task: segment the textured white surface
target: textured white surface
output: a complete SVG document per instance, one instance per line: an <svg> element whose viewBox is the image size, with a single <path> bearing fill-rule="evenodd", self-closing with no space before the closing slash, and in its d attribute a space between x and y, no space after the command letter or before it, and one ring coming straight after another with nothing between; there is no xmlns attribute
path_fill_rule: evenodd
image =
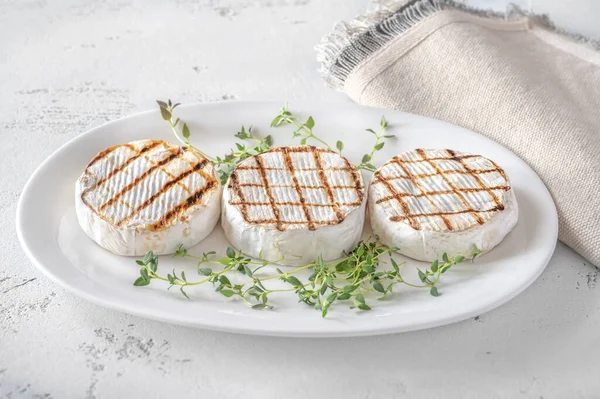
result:
<svg viewBox="0 0 600 399"><path fill-rule="evenodd" d="M309 146L291 146L270 151L245 160L237 166L223 191L221 224L227 238L234 247L249 255L291 266L302 266L311 262L320 255L327 261L339 258L353 249L360 239L363 229L367 196L361 174L347 159L332 151L319 151Z"/></svg>
<svg viewBox="0 0 600 399"><path fill-rule="evenodd" d="M157 255L173 254L181 244L187 248L197 244L211 233L220 216L221 186L215 169L209 160L193 149L185 151L181 146L157 140L137 140L126 144L118 144L107 149L95 156L75 184L75 206L79 224L85 233L102 247L116 254L131 256L142 256L151 250ZM196 201L193 205L183 208L191 200ZM169 219L169 213L176 216ZM171 213L179 208L179 212Z"/></svg>
<svg viewBox="0 0 600 399"><path fill-rule="evenodd" d="M23 189L17 206L16 229L24 251L43 274L77 296L117 311L181 325L223 331L287 337L346 337L417 330L470 319L500 306L528 288L543 272L554 253L558 230L555 207L550 194L531 168L507 150L485 137L457 126L411 114L362 107L346 102L322 102L294 100L288 104L302 120L311 114L318 122L318 135L328 143L339 139L339 132L344 132L346 144L343 153L354 161L361 158L369 138L364 129L385 114L390 133L397 136L377 153L375 162L381 162L409 149L420 148L429 143L441 148L455 146L467 152L481 152L504 166L518 195L521 217L517 226L497 250L473 264L467 263L444 276L442 283L443 295L442 299L405 287L393 290L399 299L379 303L373 311L360 314L346 306L336 306L327 320L321 319L311 307L299 306L296 296L282 293L273 298L274 312L257 312L209 291L209 287L189 287L190 301L158 282L145 289L134 289L131 284L139 272L130 258L112 254L96 245L82 233L73 210L72 184L79 176L80 169L100 150L115 142L139 140L139 131L157 139L169 140L172 134L162 121L158 110L139 113L102 125L80 135L63 146L42 163ZM250 121L258 134L272 133L275 144L291 144L295 139L282 130L269 128L269 124L282 101L226 101L213 103L197 103L182 106L176 113L194 130L194 140L202 142L208 154L221 154L231 147L231 134ZM216 250L220 259L227 244L223 230L219 225L208 238L191 249L194 255ZM195 262L163 256L158 271L185 271L188 276L197 276ZM422 264L408 260L401 274L415 280ZM285 288L281 282L271 281L265 287ZM264 270L266 276L277 271L271 266ZM303 271L297 277L307 279L311 273ZM42 197L45 205L39 206ZM287 229L292 234L298 230Z"/></svg>
<svg viewBox="0 0 600 399"><path fill-rule="evenodd" d="M36 271L21 251L14 230L15 206L20 190L37 165L68 139L105 121L155 106L152 100L169 96L185 102L237 98L307 99L346 100L324 88L315 70L317 66L312 48L337 19L348 19L364 9L366 1L346 0L175 1L171 2L111 1L8 1L0 2L0 177L0 223L3 233L0 239L0 397L74 398L187 396L221 398L238 396L268 398L332 397L361 398L411 397L565 398L600 396L600 382L595 374L600 356L600 290L597 270L560 243L548 268L533 286L507 305L472 320L434 330L365 339L298 340L249 337L195 330L149 321L103 309L67 294ZM572 24L589 16L588 26L599 34L594 13L582 13ZM583 8L593 9L591 1L581 1Z"/></svg>
<svg viewBox="0 0 600 399"><path fill-rule="evenodd" d="M518 220L518 206L515 195L502 168L488 158L442 149L416 149L399 154L388 161L377 170L369 187L369 214L373 232L387 245L400 247L401 253L412 258L430 262L440 258L446 253L468 257L475 247L486 253L499 244L514 227Z"/></svg>

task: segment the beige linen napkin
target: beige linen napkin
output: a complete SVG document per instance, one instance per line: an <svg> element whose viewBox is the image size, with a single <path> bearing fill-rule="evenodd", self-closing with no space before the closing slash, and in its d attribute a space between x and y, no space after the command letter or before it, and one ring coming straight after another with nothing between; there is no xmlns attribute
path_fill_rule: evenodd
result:
<svg viewBox="0 0 600 399"><path fill-rule="evenodd" d="M352 24L341 23L317 48L325 77L330 85L344 92L358 104L397 109L448 121L477 131L509 148L528 163L541 177L552 194L558 209L560 239L596 265L600 265L600 55L595 48L596 44L557 31L544 17L519 15L501 16L468 9L462 5L450 1L436 0L416 0L400 5L397 0L382 6L373 14L358 18Z"/></svg>

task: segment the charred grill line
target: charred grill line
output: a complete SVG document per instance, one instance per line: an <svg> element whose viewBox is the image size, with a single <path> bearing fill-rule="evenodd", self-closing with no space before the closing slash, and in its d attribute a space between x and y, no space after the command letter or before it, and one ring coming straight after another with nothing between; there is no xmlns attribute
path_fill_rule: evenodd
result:
<svg viewBox="0 0 600 399"><path fill-rule="evenodd" d="M279 147L272 150L270 151L275 152L296 153L317 152L333 152L333 151L318 147L314 146L307 145L303 147L307 147L311 150L309 151L308 152L305 148L291 147Z"/></svg>
<svg viewBox="0 0 600 399"><path fill-rule="evenodd" d="M268 179L265 172L261 157L256 157L256 161L259 168L259 173L263 181L265 190L269 199L272 209L274 215L277 223L277 229L281 231L284 229L281 224L280 213L279 208L278 208L274 197L271 188L270 188Z"/></svg>
<svg viewBox="0 0 600 399"><path fill-rule="evenodd" d="M122 147L126 147L132 151L136 151L134 147L130 144L120 144L122 145L118 145L112 146L102 151L95 156L88 164L86 168L89 168L94 164L104 158L109 154L115 150Z"/></svg>
<svg viewBox="0 0 600 399"><path fill-rule="evenodd" d="M254 219L249 223L256 224L276 224L278 220L272 219ZM321 226L328 225L334 225L338 224L337 220L331 220L327 221L312 221L317 225ZM288 225L306 224L308 222L304 221L286 221L285 224Z"/></svg>
<svg viewBox="0 0 600 399"><path fill-rule="evenodd" d="M423 189L416 179L416 178L411 175L410 172L398 157L395 157L394 160L397 165L409 176L411 176L411 180L414 185L418 188L422 195L425 194ZM440 213L440 209L429 195L424 195L425 197L431 205L434 210L438 213ZM450 221L446 217L442 216L441 217L447 228L451 231L454 229ZM423 154L419 153L421 156Z"/></svg>
<svg viewBox="0 0 600 399"><path fill-rule="evenodd" d="M392 200L399 196L402 197L413 197L417 198L427 196L431 196L447 194L455 194L457 191L455 190L447 190L443 191L438 191L420 194L403 193L399 193L395 196L389 196L380 198L376 202L377 204L391 200ZM458 190L459 191L465 193L479 192L483 191L492 190L500 190L507 191L511 189L509 186L493 186L495 187L483 188L462 188Z"/></svg>
<svg viewBox="0 0 600 399"><path fill-rule="evenodd" d="M239 206L245 221L254 224L276 224L279 230L284 230L286 225L306 224L311 231L320 225L331 225L338 224L345 219L340 206L360 206L364 197L363 187L358 173L345 158L343 158L347 166L339 167L322 168L321 153L327 153L338 154L332 151L309 146L304 148L276 148L255 156L257 166L249 165L238 165L232 175L229 187L236 192L239 202L232 198L229 202L232 205ZM277 206L301 206L306 220L295 222L281 220L279 215L275 218L252 219L248 212L248 206L267 206L278 212ZM290 156L294 153L309 153L313 155L317 167L297 169L301 171L315 171L319 173L320 185L302 186L296 175L296 169ZM248 202L244 197L241 187L265 187L270 202ZM351 175L354 185L330 185L326 175L324 175L326 170L344 171ZM277 202L272 194L272 188L288 188L296 191L301 202ZM268 183L266 170L288 171L292 179L291 185L276 185ZM325 204L307 204L302 189L324 189L329 203ZM360 202L338 203L331 189L354 189ZM310 214L310 206L330 208L336 214L336 219L321 221L313 219ZM262 157L268 153L280 153L286 166L282 167L265 167ZM240 170L256 170L260 174L262 183L242 183L239 174L235 173Z"/></svg>
<svg viewBox="0 0 600 399"><path fill-rule="evenodd" d="M277 205L292 206L297 206L301 207L304 205L314 207L334 208L332 204L305 203L304 204L300 202L284 201L286 202L277 202ZM232 205L241 206L245 205L258 206L269 206L272 204L269 202L232 202L228 202ZM359 206L362 204L359 202L352 202L350 203L340 203L340 205L345 206ZM318 223L318 220L313 222ZM282 223L288 223L287 221Z"/></svg>
<svg viewBox="0 0 600 399"><path fill-rule="evenodd" d="M341 170L345 170L350 173L354 186L357 196L359 199L360 203L362 203L364 196L364 187L361 181L359 173L357 169L352 166L346 157L342 157L346 165L346 168Z"/></svg>
<svg viewBox="0 0 600 399"><path fill-rule="evenodd" d="M401 221L416 217L432 216L453 215L468 213L467 211L457 211L453 212L443 212L428 214L414 214L402 216L393 216L389 219L392 221ZM491 212L495 212L504 210L504 205L500 205L490 209L478 211L479 212L484 212L486 213Z"/></svg>
<svg viewBox="0 0 600 399"><path fill-rule="evenodd" d="M487 160L495 167L492 170L496 171L501 174L501 175L508 183L508 178L504 170L497 165L493 160L489 159ZM471 173L476 173L479 171L473 170L471 170Z"/></svg>
<svg viewBox="0 0 600 399"><path fill-rule="evenodd" d="M473 173L478 174L484 174L496 172L501 174L504 178L505 175L502 169L498 168L483 170L472 170L469 172L458 170L452 170L442 171L446 174L453 174L472 175ZM394 180L401 179L412 180L412 178L423 178L439 176L436 172L432 174L415 174L407 176L392 176L385 178L388 180ZM405 160L401 162L406 163Z"/></svg>
<svg viewBox="0 0 600 399"><path fill-rule="evenodd" d="M485 184L481 179L463 160L463 158L458 158L458 162L462 163L461 164L477 182L481 187L485 189L486 188ZM489 190L486 190L491 196L493 198L494 202L497 206L501 205L501 202L495 194L494 192L488 189ZM447 150L448 153L453 157L455 157L456 153L452 150Z"/></svg>
<svg viewBox="0 0 600 399"><path fill-rule="evenodd" d="M151 167L145 172L129 184L122 189L115 195L105 203L101 205L98 209L99 212L103 211L104 209L118 201L122 196L132 189L138 184L149 176L157 169L170 162L180 156L182 153L179 148L176 148L175 151L171 150L170 155Z"/></svg>
<svg viewBox="0 0 600 399"><path fill-rule="evenodd" d="M446 160L450 160L461 161L459 160L464 159L476 157L480 156L478 155L474 155L464 154L466 155L461 155L457 157L456 156L446 157L437 157L429 158L427 159L431 161ZM422 161L421 159L407 160L402 159L402 162L407 163L421 163Z"/></svg>
<svg viewBox="0 0 600 399"><path fill-rule="evenodd" d="M509 185L504 185L492 187L487 187L479 175L486 173L499 172L507 182L505 172L490 159L494 169L482 170L473 170L465 163L463 159L479 157L478 155L457 155L453 150L446 150L449 156L448 158L428 158L426 152L422 149L417 149L416 151L422 159L411 161L415 163L421 162L427 163L436 170L436 174L429 174L411 175L410 171L404 165L405 161L396 156L392 161L398 164L407 176L397 176L386 178L377 171L375 183L382 183L389 187L389 181L398 178L409 179L419 190L421 194L400 193L396 192L391 195L380 198L375 203L382 203L393 199L397 200L404 211L404 215L390 217L390 221L407 221L409 224L420 217L445 216L470 213L479 224L486 223L480 213L498 212L504 210L504 206L493 190L500 190L507 191L511 189ZM458 196L466 209L460 211L442 212L436 207L437 212L414 214L408 212L401 201L403 197L426 197L434 205L432 197L446 194L454 194ZM470 206L466 197L462 194L486 191L494 200L495 206L489 209L477 210ZM440 191L425 192L415 179L421 177L429 177L431 176L439 176L453 189ZM479 186L475 188L459 188L448 179L447 174L457 173L472 176ZM433 160L449 160L459 162L464 170L443 171Z"/></svg>
<svg viewBox="0 0 600 399"><path fill-rule="evenodd" d="M209 181L206 185L198 190L183 202L177 205L172 209L164 215L162 219L151 226L151 230L159 230L170 224L174 218L182 212L186 210L200 202L206 193L213 189L217 182L213 180L214 181Z"/></svg>
<svg viewBox="0 0 600 399"><path fill-rule="evenodd" d="M239 183L240 187L263 187L265 186L261 183ZM357 188L355 186L343 185L330 185L329 187L333 189L353 189ZM302 186L302 188L313 189L326 189L326 187L324 186L318 186L314 185L316 186ZM289 188L292 186L282 185L275 185L271 184L270 187L273 188Z"/></svg>
<svg viewBox="0 0 600 399"><path fill-rule="evenodd" d="M258 167L241 165L236 167L236 169L241 170L259 170L259 168ZM329 167L324 170L333 170L344 171L348 171L348 167ZM320 169L316 168L303 168L302 171L317 171ZM281 170L280 168L272 167L264 167L265 172L267 170ZM274 152L281 152L279 151L271 151ZM298 151L295 152L298 153Z"/></svg>
<svg viewBox="0 0 600 399"><path fill-rule="evenodd" d="M123 170L129 165L133 162L138 159L146 152L160 145L161 141L153 141L150 145L146 146L141 149L135 154L129 158L119 166L112 171L105 177L97 181L95 185L90 187L83 192L82 195L85 195L94 189L99 187L115 175Z"/></svg>
<svg viewBox="0 0 600 399"><path fill-rule="evenodd" d="M333 209L335 213L339 223L343 221L345 217L338 204L335 199L332 189L329 184L327 177L323 169L321 160L320 156L317 152L313 152L313 156L318 169L319 176L326 192L331 205L333 203Z"/></svg>
<svg viewBox="0 0 600 399"><path fill-rule="evenodd" d="M315 230L315 225L310 216L310 211L306 205L306 201L303 195L302 190L297 177L295 173L295 169L290 155L287 147L282 147L281 151L283 155L284 162L291 175L294 185L294 186L302 204L303 211L305 215L309 230Z"/></svg>
<svg viewBox="0 0 600 399"><path fill-rule="evenodd" d="M435 163L428 159L423 149L416 149L416 151L425 161L431 165L442 178L456 193L460 198L466 210L461 213L471 213L477 222L481 225L485 223L485 220L471 207L466 199L459 190L457 186L446 177L441 169Z"/></svg>
<svg viewBox="0 0 600 399"><path fill-rule="evenodd" d="M166 169L161 167L160 170L166 174L169 178L174 179L177 177L173 174L166 170ZM179 181L177 184L180 187L189 194L193 194L192 193L188 187L187 187ZM151 164L155 165L157 163L154 161L148 160ZM192 167L194 166L191 162L186 162Z"/></svg>
<svg viewBox="0 0 600 399"><path fill-rule="evenodd" d="M229 183L229 187L236 192L240 200L241 212L244 220L249 221L249 216L247 208L247 202L244 195L243 191L240 186L237 175L235 169L230 176Z"/></svg>
<svg viewBox="0 0 600 399"><path fill-rule="evenodd" d="M95 180L94 186L84 191L81 196L83 203L87 206L99 217L110 223L120 227L128 220L153 203L159 195L165 194L177 185L191 195L192 193L189 188L182 184L181 180L193 173L197 173L204 178L203 184L208 188L202 193L206 196L206 191L218 184L213 175L203 168L210 162L196 152L184 147L172 147L159 140L148 140L143 148L139 150L130 143L111 147L98 154L88 165L83 174ZM102 188L109 193L109 202L102 204L97 208L93 206L84 197L89 192L97 189L101 185L125 169L138 158L144 158L151 166L131 183L114 191L108 186ZM126 202L122 196L139 184L145 184L152 181L152 175L157 169L165 173L171 179L160 188L160 192L155 194L136 209ZM112 152L121 147L126 147L135 152L127 160L113 170L105 177L101 179L93 173L89 167L95 163L104 159ZM128 208L130 214L117 223L106 218L101 211L116 203ZM164 166L177 158L190 165L190 169L183 172L179 175L175 175L167 170ZM149 152L162 144L165 145L168 156L157 162L146 156ZM145 221L156 229L165 223L164 215L160 221L156 223L156 219ZM184 154L188 153L194 156L189 160ZM174 214L170 211L170 215Z"/></svg>
<svg viewBox="0 0 600 399"><path fill-rule="evenodd" d="M136 208L133 212L123 219L116 224L120 227L125 223L139 213L144 209L151 205L156 199L168 191L173 185L178 184L182 180L188 176L194 173L199 171L205 167L209 160L205 159L195 165L194 168L187 170L176 177L176 178L169 181L156 193L149 198L142 204ZM205 188L209 186L212 187L214 186L214 181L210 181L203 187Z"/></svg>
<svg viewBox="0 0 600 399"><path fill-rule="evenodd" d="M206 171L204 167L197 171L198 174L204 178L208 185L208 182L212 182L216 183L216 180L214 176ZM196 158L197 162L201 162L205 160L206 159L202 156L196 151L193 150L189 152ZM195 166L193 162L184 158L181 159L184 159L191 167ZM187 147L182 147L183 151L189 151ZM185 190L188 191L189 193L189 190Z"/></svg>
<svg viewBox="0 0 600 399"><path fill-rule="evenodd" d="M383 177L378 170L374 175L376 179L384 184L390 193L392 193L393 197L397 199L398 203L401 207L405 215L411 215L411 212L407 202L406 202L402 196L398 196L399 193L393 185ZM407 218L409 224L413 229L418 230L421 228L419 221L415 218L409 217L411 218Z"/></svg>

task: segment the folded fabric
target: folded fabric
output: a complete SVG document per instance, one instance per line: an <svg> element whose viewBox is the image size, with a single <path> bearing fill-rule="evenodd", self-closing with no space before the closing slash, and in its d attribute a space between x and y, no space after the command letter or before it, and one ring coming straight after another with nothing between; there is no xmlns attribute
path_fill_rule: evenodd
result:
<svg viewBox="0 0 600 399"><path fill-rule="evenodd" d="M600 56L597 43L557 31L545 17L515 13L506 16L469 9L455 2L439 0L415 0L408 2L388 1L372 14L358 18L350 24L339 23L317 48L326 81L333 87L343 91L358 104L396 109L444 120L472 129L506 146L527 162L538 173L553 195L559 214L559 239L595 264L600 265Z"/></svg>

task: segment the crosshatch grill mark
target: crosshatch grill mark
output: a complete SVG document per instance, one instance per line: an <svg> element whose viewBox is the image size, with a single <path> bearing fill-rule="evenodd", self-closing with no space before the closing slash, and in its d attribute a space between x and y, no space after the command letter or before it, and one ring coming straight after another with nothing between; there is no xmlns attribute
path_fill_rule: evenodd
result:
<svg viewBox="0 0 600 399"><path fill-rule="evenodd" d="M205 159L197 163L194 167L183 172L173 179L167 182L158 192L154 194L127 216L117 223L117 226L121 227L144 209L150 206L159 197L165 193L173 186L178 183L185 178L193 173L197 172L204 168L209 160ZM210 184L206 184L203 188L208 187ZM212 184L209 186L212 187Z"/></svg>
<svg viewBox="0 0 600 399"><path fill-rule="evenodd" d="M237 200L233 198L229 200L230 205L238 206L245 221L252 224L274 224L278 230L282 231L286 229L287 225L305 224L311 231L323 225L333 225L341 223L345 218L341 206L356 207L361 206L364 196L364 185L358 171L351 165L347 159L332 151L311 146L288 147L276 148L255 156L257 166L249 165L238 165L230 177L229 188L237 195ZM300 208L305 218L301 221L291 221L281 220L280 206L292 206ZM243 187L264 187L269 201L249 201L244 197ZM308 203L302 189L323 189L327 198L327 203L323 204ZM289 188L297 193L299 201L284 201L278 202L273 194L273 188ZM296 153L312 154L316 167L299 167L293 163L291 155ZM317 171L319 184L302 185L298 178L297 171ZM292 184L275 184L268 180L267 171L281 171L289 175ZM322 155L326 152L341 157L345 165L341 166L322 168ZM265 206L270 208L274 217L256 219L251 216L249 208L255 206ZM317 208L329 208L336 217L330 220L316 220L311 214L312 207ZM334 193L336 189L352 190L358 200L350 202L337 202ZM266 167L263 158L265 154L280 153L283 159L283 165L279 167ZM261 183L249 183L241 182L239 171L255 170L260 176ZM333 184L328 178L326 172L346 174L352 184Z"/></svg>
<svg viewBox="0 0 600 399"><path fill-rule="evenodd" d="M217 180L203 169L210 161L192 152L197 161L195 164L182 156L190 150L185 147L175 147L168 150L169 155L159 161L152 161L145 156L148 152L164 142L157 140L152 140L145 146L138 151L130 144L119 145L111 147L101 152L88 164L88 168L95 163L106 157L112 152L121 147L126 147L133 151L133 155L112 171L104 178L99 181L103 183L108 180L136 160L143 157L152 166L132 182L117 192L106 202L97 208L91 206L84 196L91 191L100 187L99 183L81 193L81 199L97 216L102 217L102 211L114 203L118 202L130 209L131 213L115 224L120 227L144 209L151 205L157 199L175 185L179 186L190 195L185 202L181 203L166 211L163 217L150 228L156 231L166 227L181 213L193 206L199 204L204 196L213 189L217 187ZM160 190L149 198L141 205L135 208L123 200L123 196L147 178L159 171L171 177ZM194 193L184 186L180 181L194 173L198 173L206 183ZM184 171L177 176L169 172L163 167L176 159L180 159L189 164L191 168ZM87 167L84 173L91 174Z"/></svg>
<svg viewBox="0 0 600 399"><path fill-rule="evenodd" d="M425 161L433 167L436 171L442 178L452 189L456 191L464 206L468 211L476 220L480 225L485 223L485 221L469 204L467 200L463 194L459 191L457 186L450 180L445 176L443 172L438 165L428 159L423 149L417 149L416 151L421 157ZM444 217L443 215L439 215L445 220L447 225L449 222ZM463 212L467 214L467 211ZM440 213L438 209L438 214Z"/></svg>
<svg viewBox="0 0 600 399"><path fill-rule="evenodd" d="M128 148L132 151L136 152L135 148L130 144L120 144L122 145L118 145L112 146L102 151L95 156L88 164L86 168L90 167L99 161L103 159L109 154L119 148L124 147Z"/></svg>
<svg viewBox="0 0 600 399"><path fill-rule="evenodd" d="M129 165L134 161L142 157L144 153L156 147L161 144L161 141L153 141L148 145L143 147L143 148L136 152L132 145L123 145L136 153L112 171L105 177L96 182L96 185L85 190L82 195L88 194L87 193L92 190L98 188L118 173L125 169ZM88 168L96 162L104 158L110 154L110 150L109 152L102 152L105 154L101 156L98 155L92 160L88 166ZM123 146L115 146L114 149L119 148Z"/></svg>
<svg viewBox="0 0 600 399"><path fill-rule="evenodd" d="M508 185L487 187L479 175L487 173L499 173L507 181L505 172L492 161L488 160L494 168L483 170L474 170L465 163L463 159L481 157L477 155L458 155L452 150L445 150L449 157L435 157L429 158L424 149L416 149L415 151L421 159L404 160L397 156L385 164L395 163L402 169L407 176L398 176L390 177L382 176L381 169L374 173L374 184L383 184L391 194L377 199L376 204L396 200L405 215L397 216L391 216L390 220L396 222L407 222L413 229L420 230L422 227L418 219L422 217L440 216L448 229L453 230L452 223L445 217L462 214L471 214L480 225L486 222L479 214L483 213L498 212L504 210L504 206L494 191L508 191L512 188ZM461 211L449 212L442 212L432 199L435 195L456 194L461 200L465 209ZM495 205L488 209L479 210L471 208L464 194L475 192L487 192L493 200ZM439 176L453 189L427 192L420 186L417 178ZM434 212L428 213L412 213L405 199L406 197L421 198L425 197L432 206ZM480 187L474 188L459 188L445 175L450 174L461 174L471 176ZM397 179L406 179L411 181L420 192L416 194L398 192L391 181ZM405 163L426 163L435 169L436 173L432 174L411 174ZM455 161L461 164L464 170L453 170L443 171L434 161L440 160Z"/></svg>
<svg viewBox="0 0 600 399"><path fill-rule="evenodd" d="M276 220L277 228L281 229L282 225L281 224L279 208L276 205L271 188L269 186L269 182L265 172L263 163L262 162L262 158L257 156L256 158L256 162L259 168L259 173L263 182L265 190L269 199L272 209L274 215Z"/></svg>
<svg viewBox="0 0 600 399"><path fill-rule="evenodd" d="M299 183L291 157L287 148L282 148L281 150L287 170L290 172L294 185L294 187L299 197L302 208L307 221L309 230L316 230L315 224L312 220L310 215L310 211L306 204L306 201L303 194L301 185ZM270 194L270 199L273 206L273 211L277 210L278 215L278 207L276 206L274 198L272 198L272 194ZM280 222L277 228L282 231L282 226ZM256 158L259 163L258 159L260 156Z"/></svg>
<svg viewBox="0 0 600 399"><path fill-rule="evenodd" d="M442 215L440 210L430 196L426 195L423 189L416 178L411 177L413 184L418 188L420 192L428 201L431 205L435 212L434 213L440 214L441 217L444 223L449 230L453 230L453 227L449 219ZM399 167L402 168L405 173L409 176L411 176L411 173L399 158L395 156L394 160ZM417 152L421 155L418 149ZM437 168L435 169L439 172Z"/></svg>
<svg viewBox="0 0 600 399"><path fill-rule="evenodd" d="M116 202L128 192L137 186L141 182L147 178L156 170L169 163L180 156L183 152L178 148L174 148L169 151L169 155L151 167L139 176L130 183L124 187L110 199L98 207L98 211L101 212L108 207L112 205Z"/></svg>

